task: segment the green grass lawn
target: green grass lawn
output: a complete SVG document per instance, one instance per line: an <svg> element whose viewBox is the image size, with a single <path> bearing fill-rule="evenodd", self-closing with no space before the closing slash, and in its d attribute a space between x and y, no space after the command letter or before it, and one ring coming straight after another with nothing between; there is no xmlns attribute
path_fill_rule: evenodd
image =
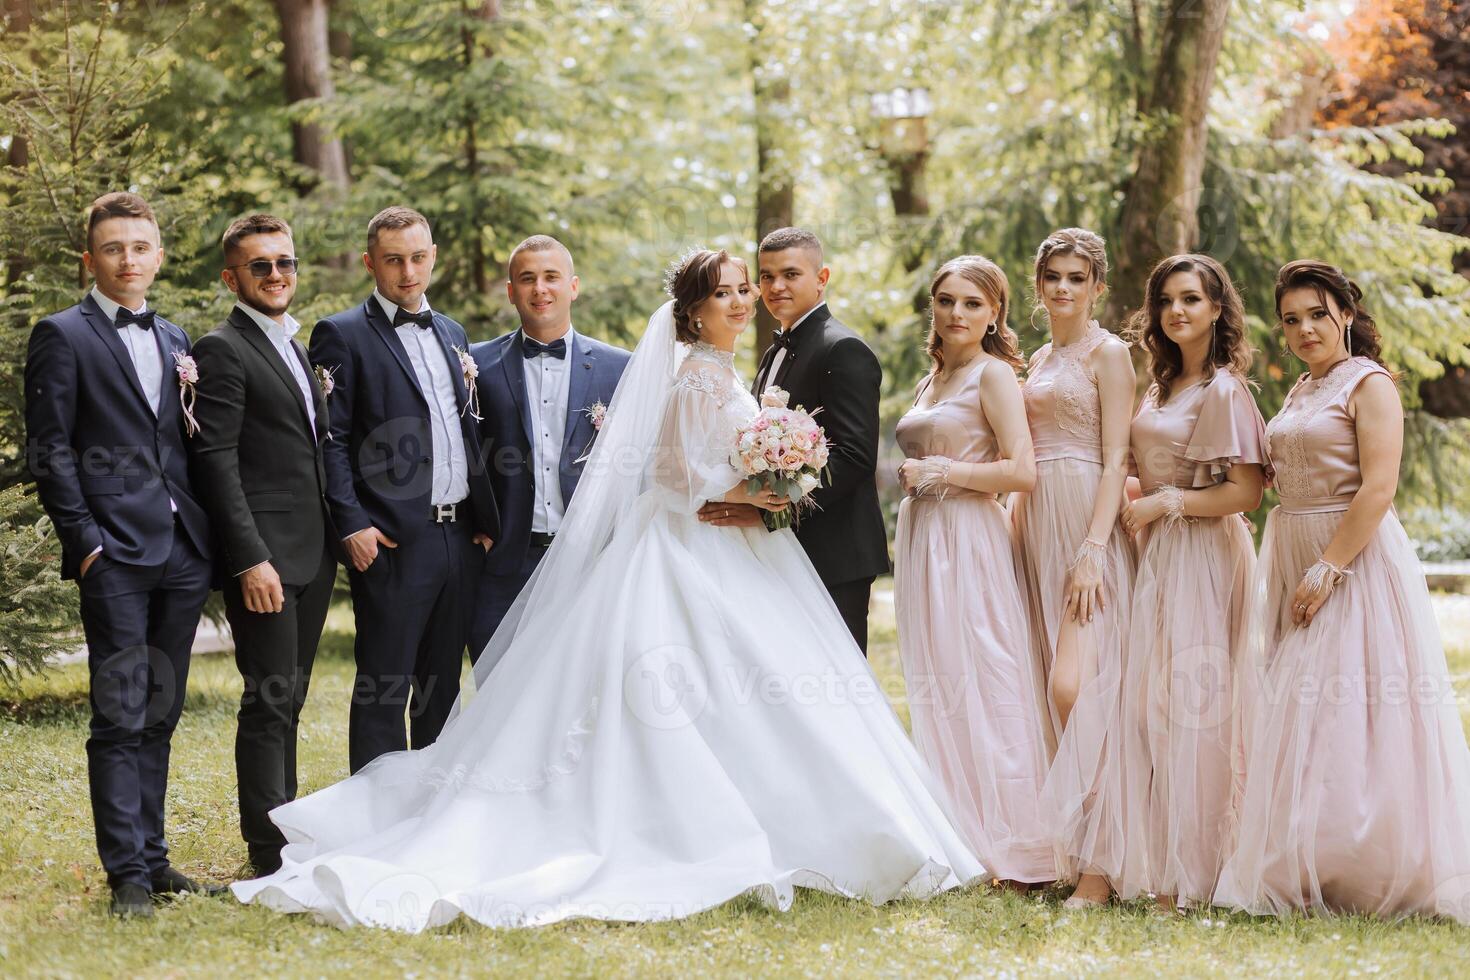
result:
<svg viewBox="0 0 1470 980"><path fill-rule="evenodd" d="M1059 889L1032 899L978 888L924 902L900 902L881 907L802 892L792 912L782 915L744 899L682 921L648 925L568 923L536 930L498 932L462 923L419 937L368 930L344 932L229 900L189 898L162 909L151 922L118 922L107 916L107 888L95 855L83 749L87 719L84 669L77 664L0 695L0 976L225 975L345 976L498 974L631 976L750 975L936 975L1353 976L1470 976L1470 930L1438 921L1379 922L1362 918L1262 920L1210 912L1166 921L1137 904L1085 912L1063 912ZM173 860L189 874L221 882L231 880L245 856L237 831L232 749L235 704L240 685L229 656L204 656L194 662L187 707L174 743L169 818ZM351 681L350 617L337 609L315 676L303 726L301 753L303 792L346 776L346 711ZM1470 694L1470 607L1470 600L1442 614L1462 701ZM879 615L874 623L874 664L889 691L900 690L892 619Z"/></svg>

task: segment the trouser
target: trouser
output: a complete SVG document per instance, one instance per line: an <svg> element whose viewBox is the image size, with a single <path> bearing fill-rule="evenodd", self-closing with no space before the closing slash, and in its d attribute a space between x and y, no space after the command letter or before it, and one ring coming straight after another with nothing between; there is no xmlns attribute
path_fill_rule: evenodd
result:
<svg viewBox="0 0 1470 980"><path fill-rule="evenodd" d="M470 639L470 661L477 665L482 653L514 602L549 549L541 547L531 546L519 572L512 574L483 574L479 584Z"/></svg>
<svg viewBox="0 0 1470 980"><path fill-rule="evenodd" d="M280 613L253 613L246 609L238 580L228 583L224 591L227 618L232 628L237 666L245 683L239 710L235 749L241 829L252 862L258 870L271 871L279 864L279 853L286 839L268 817L270 809L294 799L297 791L296 746L299 718L332 594L336 566L324 543L317 575L306 584L283 584L284 604Z"/></svg>
<svg viewBox="0 0 1470 980"><path fill-rule="evenodd" d="M357 632L354 647L357 672L351 704L349 727L349 765L353 773L385 753L426 746L437 739L458 696L461 665L472 619L484 552L472 539L475 532L468 521L429 523L427 528L394 548L380 547L376 560L363 572L349 571ZM408 740L405 736L404 708L408 709Z"/></svg>
<svg viewBox="0 0 1470 980"><path fill-rule="evenodd" d="M874 579L867 578L840 583L825 584L843 620L862 653L866 658L868 639L868 619L871 589Z"/></svg>
<svg viewBox="0 0 1470 980"><path fill-rule="evenodd" d="M210 565L175 521L172 550L165 564L154 566L127 565L99 554L79 582L82 622L87 643L91 690L90 734L86 744L90 793L99 855L111 888L127 883L149 887L151 877L168 867L168 847L163 833L171 737L177 724L185 697L192 644L209 587Z"/></svg>

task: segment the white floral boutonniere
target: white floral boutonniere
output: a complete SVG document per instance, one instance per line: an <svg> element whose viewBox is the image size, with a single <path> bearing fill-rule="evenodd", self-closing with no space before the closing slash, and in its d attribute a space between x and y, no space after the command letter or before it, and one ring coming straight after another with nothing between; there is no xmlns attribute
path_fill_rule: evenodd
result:
<svg viewBox="0 0 1470 980"><path fill-rule="evenodd" d="M197 364L192 356L179 352L173 352L173 356L180 389L180 401L185 420L187 434L191 437L201 429L193 413L196 397L196 388L200 377Z"/></svg>
<svg viewBox="0 0 1470 980"><path fill-rule="evenodd" d="M464 349L454 347L453 349L459 360L464 382L469 394L469 399L464 410L469 412L476 421L482 420L480 413L478 393L476 382L479 374L478 367L471 355Z"/></svg>
<svg viewBox="0 0 1470 980"><path fill-rule="evenodd" d="M602 401L598 401L584 410L596 432L600 432L606 418L607 411L607 407Z"/></svg>
<svg viewBox="0 0 1470 980"><path fill-rule="evenodd" d="M314 372L318 383L321 389L324 399L329 399L335 388L334 370L322 365L315 365Z"/></svg>

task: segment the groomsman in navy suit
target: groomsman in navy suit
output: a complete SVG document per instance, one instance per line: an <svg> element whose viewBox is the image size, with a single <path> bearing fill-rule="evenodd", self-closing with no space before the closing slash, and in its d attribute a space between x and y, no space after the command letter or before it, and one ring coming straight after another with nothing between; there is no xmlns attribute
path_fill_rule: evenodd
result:
<svg viewBox="0 0 1470 980"><path fill-rule="evenodd" d="M211 581L209 524L190 479L177 358L190 355L188 335L148 307L146 295L164 259L153 210L137 195L121 192L102 195L89 208L85 264L96 284L79 304L40 320L31 334L25 370L27 463L62 546L62 577L77 580L91 681L91 719L87 750L89 782L99 855L112 892L111 911L119 916L151 917L153 895L220 890L196 883L170 866L164 831L170 741L184 701L192 642Z"/></svg>
<svg viewBox="0 0 1470 980"><path fill-rule="evenodd" d="M471 639L471 659L476 660L553 541L581 474L583 463L596 432L595 407L608 405L631 354L578 333L572 328L571 307L580 289L569 250L553 237L539 235L526 239L511 253L507 292L520 317L520 330L472 347L484 420L481 426L500 512L501 536L486 558Z"/></svg>
<svg viewBox="0 0 1470 980"><path fill-rule="evenodd" d="M466 333L460 324L431 308L426 297L437 253L426 217L409 207L388 207L369 221L364 261L377 286L365 302L316 324L309 353L319 375L330 380L331 440L324 445L328 501L347 554L356 628L355 651L357 675L348 724L350 767L355 772L384 753L429 745L437 738L457 698L461 666L485 552L500 535L496 496L482 458ZM404 708L408 707L410 739L405 739Z"/></svg>

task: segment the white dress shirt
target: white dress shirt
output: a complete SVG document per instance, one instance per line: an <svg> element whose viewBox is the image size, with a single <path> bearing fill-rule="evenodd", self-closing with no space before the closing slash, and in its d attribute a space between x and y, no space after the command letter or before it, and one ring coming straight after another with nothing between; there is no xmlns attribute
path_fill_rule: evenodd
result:
<svg viewBox="0 0 1470 980"><path fill-rule="evenodd" d="M127 350L143 392L153 413L157 417L160 407L160 400L164 369L162 352L153 332L136 324L130 324L117 332ZM106 296L94 286L90 295L110 321L115 323L121 305ZM146 313L147 305L145 301L138 309L130 312L137 314Z"/></svg>
<svg viewBox="0 0 1470 980"><path fill-rule="evenodd" d="M570 325L564 337L567 348L566 357L560 359L544 354L523 361L527 400L532 422L532 460L535 489L531 531L555 535L565 514L565 506L560 485L559 472L568 415L569 378L572 361L574 332ZM513 343L516 349L510 356L521 357L521 335L519 331Z"/></svg>
<svg viewBox="0 0 1470 980"><path fill-rule="evenodd" d="M434 506L459 503L468 496L468 466L460 420L457 394L450 366L434 331L408 323L393 328L404 347L430 413L433 472L430 503ZM373 294L391 324L399 308L375 290ZM423 296L418 312L429 312L430 306Z"/></svg>
<svg viewBox="0 0 1470 980"><path fill-rule="evenodd" d="M773 381L786 357L788 350L785 346L776 351L769 368L759 380L759 390L763 392L768 385ZM794 331L814 312L825 304L826 300L821 300L797 320L790 328L786 328L786 332Z"/></svg>
<svg viewBox="0 0 1470 980"><path fill-rule="evenodd" d="M289 313L283 314L283 322L279 322L242 302L237 302L236 307L245 312L264 333L280 356L298 385L305 402L312 438L316 439L313 386L291 342L301 326Z"/></svg>

